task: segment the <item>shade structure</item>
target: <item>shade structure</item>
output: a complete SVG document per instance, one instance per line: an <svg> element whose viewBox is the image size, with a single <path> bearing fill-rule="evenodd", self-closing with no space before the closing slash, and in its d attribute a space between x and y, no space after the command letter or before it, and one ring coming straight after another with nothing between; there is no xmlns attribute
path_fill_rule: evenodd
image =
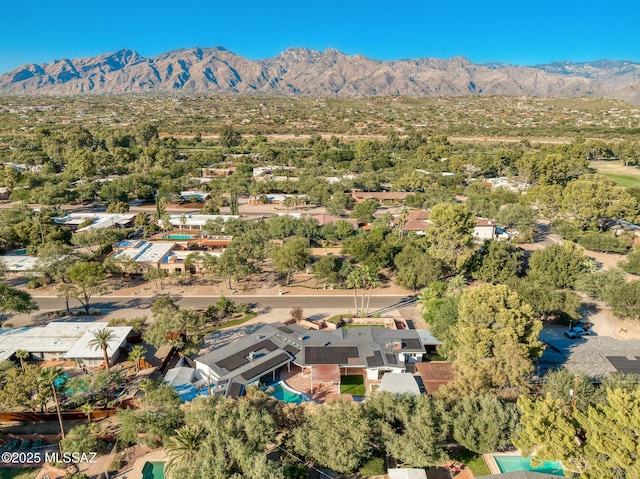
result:
<svg viewBox="0 0 640 479"><path fill-rule="evenodd" d="M315 384L340 384L340 369L339 365L333 364L320 364L318 365L313 365L311 369L311 392L313 395L313 388Z"/></svg>

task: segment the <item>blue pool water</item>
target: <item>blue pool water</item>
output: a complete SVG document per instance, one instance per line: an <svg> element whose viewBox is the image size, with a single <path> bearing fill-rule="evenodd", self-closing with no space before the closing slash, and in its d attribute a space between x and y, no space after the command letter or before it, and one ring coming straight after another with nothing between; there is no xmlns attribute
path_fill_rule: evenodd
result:
<svg viewBox="0 0 640 479"><path fill-rule="evenodd" d="M168 239L186 240L191 239L194 237L191 235L168 235Z"/></svg>
<svg viewBox="0 0 640 479"><path fill-rule="evenodd" d="M269 389L273 389L273 391L268 393L271 396L277 399L282 401L291 403L298 404L309 401L305 396L299 393L293 391L283 386L281 382L279 382L272 385L268 386Z"/></svg>
<svg viewBox="0 0 640 479"><path fill-rule="evenodd" d="M142 479L164 479L164 468L165 462L146 462L143 467L142 472Z"/></svg>
<svg viewBox="0 0 640 479"><path fill-rule="evenodd" d="M58 388L62 386L66 383L68 379L68 375L66 373L58 377L54 380L54 385L55 383L56 388Z"/></svg>
<svg viewBox="0 0 640 479"><path fill-rule="evenodd" d="M493 455L500 472L527 471L531 471L540 473L553 474L561 476L564 476L563 470L559 461L549 461L545 462L538 467L533 468L530 463L530 458L524 458L518 455Z"/></svg>

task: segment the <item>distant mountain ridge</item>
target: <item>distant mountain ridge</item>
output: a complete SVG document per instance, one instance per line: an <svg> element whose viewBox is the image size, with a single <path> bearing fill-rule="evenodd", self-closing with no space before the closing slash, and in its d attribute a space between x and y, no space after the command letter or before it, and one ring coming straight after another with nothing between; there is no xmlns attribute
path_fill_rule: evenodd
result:
<svg viewBox="0 0 640 479"><path fill-rule="evenodd" d="M319 51L302 48L289 48L276 57L255 61L237 55L221 47L174 50L148 58L128 49L89 58L57 60L49 64L28 64L0 76L0 94L43 94L66 95L86 93L109 94L156 92L178 92L300 95L326 97L357 97L399 95L423 97L478 95L494 95L535 96L565 98L586 96L616 98L640 105L640 62L602 60L582 63L560 62L529 67L502 63L474 64L462 56L444 60L429 58L385 61L372 59L359 55L350 56L334 49Z"/></svg>

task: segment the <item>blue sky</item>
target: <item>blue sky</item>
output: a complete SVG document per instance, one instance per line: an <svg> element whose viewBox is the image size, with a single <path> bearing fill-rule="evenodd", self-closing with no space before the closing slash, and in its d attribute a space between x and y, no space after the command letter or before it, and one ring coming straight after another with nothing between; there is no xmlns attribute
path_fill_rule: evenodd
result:
<svg viewBox="0 0 640 479"><path fill-rule="evenodd" d="M236 53L252 59L273 57L288 47L305 47L315 49L335 48L349 54L359 54L378 59L395 59L425 57L445 58L463 56L476 63L497 61L523 65L531 65L560 60L585 61L601 59L640 60L640 2L634 0L608 1L540 0L536 2L524 0L478 2L442 0L390 2L352 0L313 2L283 0L274 2L248 0L236 2L215 0L186 2L161 0L153 2L114 0L33 0L25 1L6 1L2 8L3 25L0 29L0 74L27 63L47 63L56 59L83 57L129 48L147 57L178 48L223 46Z"/></svg>

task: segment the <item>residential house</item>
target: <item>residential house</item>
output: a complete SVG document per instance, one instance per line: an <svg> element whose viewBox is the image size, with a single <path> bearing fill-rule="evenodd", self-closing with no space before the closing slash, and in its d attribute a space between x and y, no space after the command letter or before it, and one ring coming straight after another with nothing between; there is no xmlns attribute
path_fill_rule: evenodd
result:
<svg viewBox="0 0 640 479"><path fill-rule="evenodd" d="M323 330L308 330L296 324L288 325L274 323L262 326L253 333L196 358L196 367L213 385L212 393L230 396L241 394L245 386L293 363L312 374L312 384L339 380L341 372L348 374L349 370L365 369L368 379L378 380L386 373L404 373L408 364L422 360L425 353L425 344L416 330L392 330L384 328L367 326L349 329Z"/></svg>
<svg viewBox="0 0 640 479"><path fill-rule="evenodd" d="M71 213L61 218L54 218L54 222L59 225L67 227L76 232L88 232L108 228L126 228L133 227L136 214L124 213L125 214L115 213ZM87 222L86 226L79 227Z"/></svg>
<svg viewBox="0 0 640 479"><path fill-rule="evenodd" d="M493 220L481 218L476 219L474 228L473 232L473 236L476 241L491 240L497 238L496 224Z"/></svg>
<svg viewBox="0 0 640 479"><path fill-rule="evenodd" d="M112 332L113 337L109 343L107 351L111 365L118 358L132 328L128 327L108 327L107 323L101 322L59 322L55 321L41 327L7 328L0 329L0 361L12 358L17 350L25 350L29 352L32 358L42 360L61 359L74 359L78 364L89 365L100 365L104 362L102 348L95 348L89 344L94 337L94 333L105 328Z"/></svg>
<svg viewBox="0 0 640 479"><path fill-rule="evenodd" d="M207 178L226 177L230 176L236 172L236 167L230 167L228 168L203 168L201 173L203 178Z"/></svg>
<svg viewBox="0 0 640 479"><path fill-rule="evenodd" d="M369 199L375 199L382 203L399 204L403 202L406 197L412 194L408 192L374 192L352 191L351 194L353 198L356 203L365 201Z"/></svg>
<svg viewBox="0 0 640 479"><path fill-rule="evenodd" d="M327 214L317 214L310 217L314 219L318 222L319 226L324 226L324 225L333 223L334 224L339 221L344 221L351 224L353 230L358 230L358 224L357 220L349 218L344 218Z"/></svg>

